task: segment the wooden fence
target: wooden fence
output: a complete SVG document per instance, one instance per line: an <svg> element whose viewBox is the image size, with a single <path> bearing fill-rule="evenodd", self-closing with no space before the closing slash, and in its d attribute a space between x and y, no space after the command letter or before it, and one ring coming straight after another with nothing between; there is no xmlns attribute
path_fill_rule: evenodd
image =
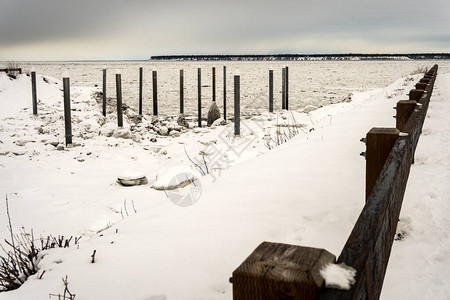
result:
<svg viewBox="0 0 450 300"><path fill-rule="evenodd" d="M400 101L397 105L396 128L372 128L366 136L366 203L336 263L344 263L357 271L353 288L346 290L324 288L324 281L319 272L326 264L335 262L335 257L325 250L298 246L264 242L233 272L233 299L318 299L322 300L339 299L379 299L393 242L410 169L426 115L437 72L438 66L434 65L409 94L409 100Z"/></svg>

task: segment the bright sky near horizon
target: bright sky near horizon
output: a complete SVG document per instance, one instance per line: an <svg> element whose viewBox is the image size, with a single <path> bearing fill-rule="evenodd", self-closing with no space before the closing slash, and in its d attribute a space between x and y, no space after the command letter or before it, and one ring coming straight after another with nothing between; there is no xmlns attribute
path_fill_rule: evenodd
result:
<svg viewBox="0 0 450 300"><path fill-rule="evenodd" d="M173 0L130 0L126 1L110 0L0 0L0 61L17 60L147 59L153 55L196 54L268 54L281 53L320 54L337 53L393 53L450 52L450 0L416 0L343 0L339 1L329 0L306 1L302 0L259 1L237 0L193 0L189 1Z"/></svg>

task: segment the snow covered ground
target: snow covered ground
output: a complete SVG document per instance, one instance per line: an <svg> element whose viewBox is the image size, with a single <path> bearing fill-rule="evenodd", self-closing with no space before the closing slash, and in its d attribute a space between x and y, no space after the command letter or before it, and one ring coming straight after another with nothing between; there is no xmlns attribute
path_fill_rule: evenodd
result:
<svg viewBox="0 0 450 300"><path fill-rule="evenodd" d="M359 140L373 127L395 127L393 107L397 101L407 99L407 94L421 75L403 77L385 88L354 94L351 102L331 105L307 113L287 112L257 116L243 122L240 137L233 137L233 124L211 128L196 128L192 119L190 129L182 128L172 119L154 120L147 116L142 123L136 123L135 112L128 110L123 130L117 130L115 114L102 117L100 105L91 96L95 88L71 87L74 147L64 148L64 128L61 81L48 77L38 76L39 115L32 116L30 78L23 75L14 81L0 73L0 196L8 198L12 225L16 232L23 226L27 230L33 229L35 236L82 236L79 245L45 251L39 265L40 271L17 290L0 294L0 299L48 299L50 294L63 293L64 287L61 278L68 276L69 289L79 299L232 299L232 287L228 280L234 270L263 240L323 248L338 256L364 204L365 160L358 154L366 149ZM448 250L450 246L449 230L450 128L449 122L450 74L439 74L409 180L399 225L404 238L394 243L381 299L446 299L450 291ZM155 190L152 186L170 185L174 176L190 172L198 178L192 184L175 191ZM117 181L117 176L143 173L150 182L146 185L123 187ZM297 135L285 143L270 150L266 147L268 137L276 138L276 127L289 134L298 131ZM0 237L2 241L9 236L4 199L0 203ZM192 205L175 205L180 198L192 200ZM171 131L173 135L162 136L156 133L164 127ZM200 176L206 169L204 157L211 175ZM95 249L95 263L90 262Z"/></svg>

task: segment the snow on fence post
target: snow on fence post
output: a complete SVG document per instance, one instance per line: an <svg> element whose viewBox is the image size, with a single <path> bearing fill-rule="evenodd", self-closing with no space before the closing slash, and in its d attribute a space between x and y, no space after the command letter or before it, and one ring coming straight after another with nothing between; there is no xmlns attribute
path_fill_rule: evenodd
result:
<svg viewBox="0 0 450 300"><path fill-rule="evenodd" d="M289 110L289 68L287 65L285 68L285 109L288 110Z"/></svg>
<svg viewBox="0 0 450 300"><path fill-rule="evenodd" d="M400 132L397 128L373 128L366 134L366 203L379 176L395 142Z"/></svg>
<svg viewBox="0 0 450 300"><path fill-rule="evenodd" d="M63 78L63 83L64 105L64 109L65 131L65 138L66 146L70 144L72 144L72 137L71 118L70 97L70 82L69 75L64 73Z"/></svg>
<svg viewBox="0 0 450 300"><path fill-rule="evenodd" d="M184 114L184 69L180 69L180 114Z"/></svg>
<svg viewBox="0 0 450 300"><path fill-rule="evenodd" d="M152 75L153 93L153 115L156 116L158 115L158 110L157 87L157 72L155 69L153 72L152 70Z"/></svg>
<svg viewBox="0 0 450 300"><path fill-rule="evenodd" d="M142 115L143 97L143 67L140 67L139 70L139 115L143 116Z"/></svg>
<svg viewBox="0 0 450 300"><path fill-rule="evenodd" d="M215 67L212 67L212 101L215 102L216 100L216 71Z"/></svg>
<svg viewBox="0 0 450 300"><path fill-rule="evenodd" d="M273 70L269 70L269 112L273 113Z"/></svg>
<svg viewBox="0 0 450 300"><path fill-rule="evenodd" d="M226 66L223 66L223 117L225 121L226 119Z"/></svg>
<svg viewBox="0 0 450 300"><path fill-rule="evenodd" d="M201 116L201 68L198 68L198 127L202 127L201 121L202 123Z"/></svg>
<svg viewBox="0 0 450 300"><path fill-rule="evenodd" d="M102 110L103 116L106 116L106 94L107 86L106 88L107 70L105 69L103 69L103 95Z"/></svg>
<svg viewBox="0 0 450 300"><path fill-rule="evenodd" d="M234 134L235 136L240 135L240 76L238 72L234 75Z"/></svg>
<svg viewBox="0 0 450 300"><path fill-rule="evenodd" d="M118 127L123 127L123 120L122 101L122 95L121 78L121 74L119 70L116 73L116 89L117 103Z"/></svg>
<svg viewBox="0 0 450 300"><path fill-rule="evenodd" d="M36 115L37 115L38 111L37 110L37 97L36 80L36 73L33 69L31 72L32 96L32 100L33 114Z"/></svg>
<svg viewBox="0 0 450 300"><path fill-rule="evenodd" d="M282 68L282 108L283 110L286 109L286 69L284 68Z"/></svg>

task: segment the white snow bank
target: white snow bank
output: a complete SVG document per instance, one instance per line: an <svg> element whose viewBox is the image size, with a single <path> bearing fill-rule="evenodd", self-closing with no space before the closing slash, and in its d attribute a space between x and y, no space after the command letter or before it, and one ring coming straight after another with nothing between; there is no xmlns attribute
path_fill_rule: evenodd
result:
<svg viewBox="0 0 450 300"><path fill-rule="evenodd" d="M355 282L356 270L352 268L347 266L343 263L341 264L329 264L323 268L320 272L321 276L325 279L325 286L328 288L333 288L338 289L349 290Z"/></svg>
<svg viewBox="0 0 450 300"><path fill-rule="evenodd" d="M163 170L157 174L156 179L152 187L157 190L173 190L177 188L182 188L188 185L194 181L201 177L201 176L197 171L193 170L190 166L184 165L176 165Z"/></svg>

